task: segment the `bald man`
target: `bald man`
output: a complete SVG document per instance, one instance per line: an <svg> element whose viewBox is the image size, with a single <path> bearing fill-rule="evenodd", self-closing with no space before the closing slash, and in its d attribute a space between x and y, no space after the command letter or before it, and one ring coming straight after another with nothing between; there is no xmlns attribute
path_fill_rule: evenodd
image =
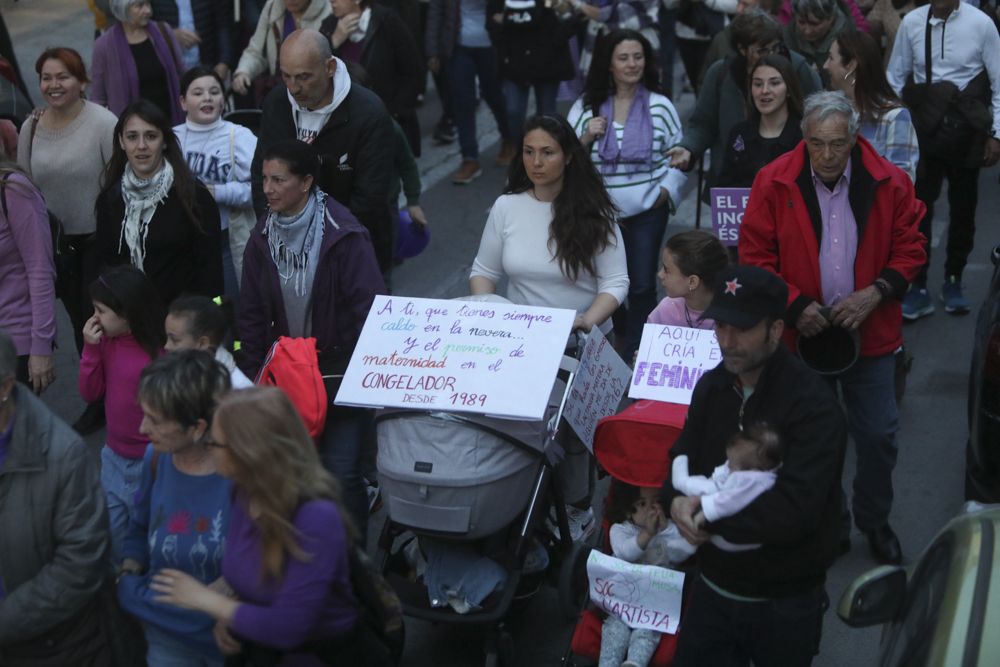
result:
<svg viewBox="0 0 1000 667"><path fill-rule="evenodd" d="M317 30L303 29L291 33L281 45L278 69L285 85L274 87L262 103L263 116L252 168L254 206L259 216L267 209L262 190L262 155L270 145L283 140L295 138L315 146L323 164L318 186L347 207L369 230L380 267L385 274L391 266L393 250L392 220L393 208L388 200L393 159L394 138L391 118L380 99L371 91L351 81L344 63L332 55L329 42Z"/></svg>

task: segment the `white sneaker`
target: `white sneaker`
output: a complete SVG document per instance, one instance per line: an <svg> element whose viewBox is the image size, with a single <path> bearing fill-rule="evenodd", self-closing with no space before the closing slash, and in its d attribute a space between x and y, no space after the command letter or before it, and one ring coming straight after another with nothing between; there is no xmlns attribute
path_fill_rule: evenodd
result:
<svg viewBox="0 0 1000 667"><path fill-rule="evenodd" d="M578 542L590 537L594 532L596 525L592 508L588 508L584 510L568 505L566 505L567 520L570 533L571 541ZM557 522L550 517L548 520L548 524L554 535L559 539L560 533Z"/></svg>

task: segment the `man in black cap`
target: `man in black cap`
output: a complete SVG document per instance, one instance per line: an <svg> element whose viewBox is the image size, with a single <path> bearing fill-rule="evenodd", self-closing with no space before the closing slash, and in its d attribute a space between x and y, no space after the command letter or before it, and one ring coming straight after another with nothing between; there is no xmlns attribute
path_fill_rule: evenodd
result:
<svg viewBox="0 0 1000 667"><path fill-rule="evenodd" d="M686 540L699 546L697 555L700 572L684 615L674 665L680 667L694 665L763 667L809 665L818 651L823 612L829 604L824 585L827 570L837 555L841 494L840 481L846 444L846 422L830 387L781 344L788 290L784 282L770 271L744 265L725 271L705 317L713 319L723 362L701 378L695 389L685 425L671 452L671 457L688 456L690 474L710 476L715 468L726 461L725 444L736 431L763 422L779 433L787 449L775 483L738 514L715 522L699 524L700 497L679 495L667 481L660 499ZM760 548L743 551L723 551L706 540L716 534L733 543L761 544Z"/></svg>

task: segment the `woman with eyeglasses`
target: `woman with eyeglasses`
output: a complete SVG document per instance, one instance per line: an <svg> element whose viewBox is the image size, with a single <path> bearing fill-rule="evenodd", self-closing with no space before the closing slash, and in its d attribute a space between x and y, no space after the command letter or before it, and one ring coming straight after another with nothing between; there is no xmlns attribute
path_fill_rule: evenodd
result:
<svg viewBox="0 0 1000 667"><path fill-rule="evenodd" d="M122 606L143 624L148 647L147 660L149 667L167 667L180 664L202 667L221 667L224 660L213 637L214 622L210 617L156 601L150 585L152 575L164 567L179 570L220 591L229 591L221 577L222 561L229 518L231 483L219 474L216 459L209 450L211 420L217 402L230 388L229 372L205 350L181 350L158 358L142 371L137 397L143 412L140 430L150 441L142 464L141 479L122 552L123 560L119 569L118 592Z"/></svg>
<svg viewBox="0 0 1000 667"><path fill-rule="evenodd" d="M750 118L734 127L729 136L717 186L728 188L750 188L758 171L779 156L795 148L803 138L800 123L802 114L803 102L799 87L790 62L782 56L768 54L759 59L750 74Z"/></svg>

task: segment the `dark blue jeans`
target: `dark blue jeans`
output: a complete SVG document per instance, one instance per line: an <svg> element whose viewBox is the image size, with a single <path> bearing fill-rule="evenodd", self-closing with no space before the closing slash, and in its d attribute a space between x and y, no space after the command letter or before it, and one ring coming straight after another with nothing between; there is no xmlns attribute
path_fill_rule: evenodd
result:
<svg viewBox="0 0 1000 667"><path fill-rule="evenodd" d="M319 441L319 454L324 466L341 484L344 505L359 533L360 545L363 549L367 533L368 505L366 490L362 472L362 450L364 441L373 417L372 411L366 409L338 407L331 404L324 429Z"/></svg>
<svg viewBox="0 0 1000 667"><path fill-rule="evenodd" d="M688 606L683 617L673 667L750 667L751 661L755 667L807 667L818 652L821 634L823 613L828 605L828 599L822 586L800 595L757 602L738 601L722 596L698 577Z"/></svg>
<svg viewBox="0 0 1000 667"><path fill-rule="evenodd" d="M849 431L855 446L857 463L853 486L853 502L854 522L862 532L873 530L887 523L893 499L892 474L896 462L898 450L896 439L899 413L895 397L895 357L892 353L876 357L860 357L855 365L843 374L828 379L835 392L839 386L846 409ZM845 501L842 530L849 532L850 520Z"/></svg>
<svg viewBox="0 0 1000 667"><path fill-rule="evenodd" d="M623 358L630 361L638 348L641 338L642 330L647 318L656 305L657 272L660 265L661 246L669 217L669 207L662 206L620 220L620 225L626 252L628 274L630 283L625 308Z"/></svg>
<svg viewBox="0 0 1000 667"><path fill-rule="evenodd" d="M463 159L476 160L479 153L476 128L476 81L478 77L480 97L487 103L496 121L501 137L506 141L511 139L497 71L496 54L492 47L474 48L457 45L448 63L455 120L459 136L460 147Z"/></svg>
<svg viewBox="0 0 1000 667"><path fill-rule="evenodd" d="M525 84L504 79L502 83L502 90L506 104L507 120L512 140L517 142L520 138L524 123L526 119L530 90L534 88L536 103L536 113L539 115L556 113L556 100L559 86L559 82L538 82L531 84Z"/></svg>

